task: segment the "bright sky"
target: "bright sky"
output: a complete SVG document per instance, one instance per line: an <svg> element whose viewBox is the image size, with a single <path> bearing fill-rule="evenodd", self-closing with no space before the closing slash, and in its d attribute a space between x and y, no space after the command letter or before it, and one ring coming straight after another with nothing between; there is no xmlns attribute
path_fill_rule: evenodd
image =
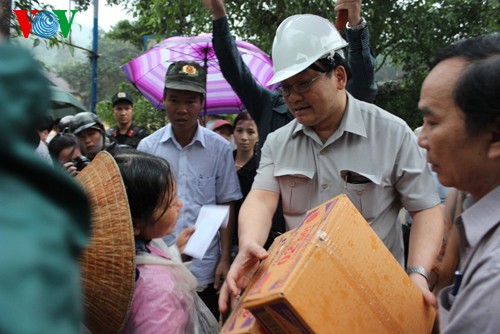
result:
<svg viewBox="0 0 500 334"><path fill-rule="evenodd" d="M127 13L119 6L109 6L106 4L106 0L99 0L98 19L98 24L100 28L106 31L110 30L111 26L115 25L118 21L128 19L133 21L132 15ZM75 15L74 22L91 28L93 27L93 21L94 13L93 0L91 0L91 4L86 12L77 12ZM53 5L55 9L69 9L69 0L50 0L46 2ZM73 1L71 4L71 10L75 7Z"/></svg>

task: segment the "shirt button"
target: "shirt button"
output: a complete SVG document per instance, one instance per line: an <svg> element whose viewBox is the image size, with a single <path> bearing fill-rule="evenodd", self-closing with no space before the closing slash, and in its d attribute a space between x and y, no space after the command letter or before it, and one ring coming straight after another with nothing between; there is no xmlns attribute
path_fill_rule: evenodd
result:
<svg viewBox="0 0 500 334"><path fill-rule="evenodd" d="M329 186L326 184L322 184L322 188L325 189Z"/></svg>
<svg viewBox="0 0 500 334"><path fill-rule="evenodd" d="M326 154L326 150L321 150L320 153L320 155L325 155Z"/></svg>

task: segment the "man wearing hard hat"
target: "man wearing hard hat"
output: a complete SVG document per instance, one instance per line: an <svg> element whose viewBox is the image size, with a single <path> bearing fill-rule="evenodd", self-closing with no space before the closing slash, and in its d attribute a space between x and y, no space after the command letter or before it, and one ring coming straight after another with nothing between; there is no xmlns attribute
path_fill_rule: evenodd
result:
<svg viewBox="0 0 500 334"><path fill-rule="evenodd" d="M251 191L241 207L239 218L239 252L230 269L219 300L221 311L225 311L229 293L237 295L256 269L258 261L266 257L266 252L262 246L266 240L274 213L280 198L288 230L294 228L301 223L307 211L342 193L346 194L399 262L404 267L404 251L401 226L397 216L402 206L412 214L414 220L410 245L407 271L428 302L435 304L435 297L429 290L427 279L441 244L443 227L438 195L424 157L417 145L414 134L404 121L374 105L358 100L345 90L349 77L349 69L343 50L348 45L330 21L318 16L305 14L291 16L283 21L277 29L272 50L274 75L268 84L281 83L281 90L288 108L296 119L269 135L263 147L259 169Z"/></svg>

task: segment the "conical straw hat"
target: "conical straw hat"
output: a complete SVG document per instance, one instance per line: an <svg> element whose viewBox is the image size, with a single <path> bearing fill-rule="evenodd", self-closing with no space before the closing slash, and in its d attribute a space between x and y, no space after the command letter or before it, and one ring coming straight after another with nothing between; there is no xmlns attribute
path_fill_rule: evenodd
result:
<svg viewBox="0 0 500 334"><path fill-rule="evenodd" d="M92 210L92 234L90 244L81 258L82 276L85 311L84 325L95 334L117 333L126 321L131 302L135 277L135 252L132 222L126 191L119 169L113 158L108 152L102 151L76 177L84 187L90 199Z"/></svg>

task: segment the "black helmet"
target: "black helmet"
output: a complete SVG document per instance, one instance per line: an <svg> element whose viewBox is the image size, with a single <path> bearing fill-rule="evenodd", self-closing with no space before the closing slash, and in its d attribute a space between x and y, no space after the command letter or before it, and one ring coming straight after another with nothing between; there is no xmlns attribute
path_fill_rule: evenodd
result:
<svg viewBox="0 0 500 334"><path fill-rule="evenodd" d="M97 115L91 112L81 112L72 117L69 127L70 128L70 132L76 135L84 130L92 127L97 128L102 131L104 130L104 126Z"/></svg>
<svg viewBox="0 0 500 334"><path fill-rule="evenodd" d="M70 123L74 116L72 115L68 115L61 118L58 123L58 129L60 133L65 133L69 131L69 129Z"/></svg>

